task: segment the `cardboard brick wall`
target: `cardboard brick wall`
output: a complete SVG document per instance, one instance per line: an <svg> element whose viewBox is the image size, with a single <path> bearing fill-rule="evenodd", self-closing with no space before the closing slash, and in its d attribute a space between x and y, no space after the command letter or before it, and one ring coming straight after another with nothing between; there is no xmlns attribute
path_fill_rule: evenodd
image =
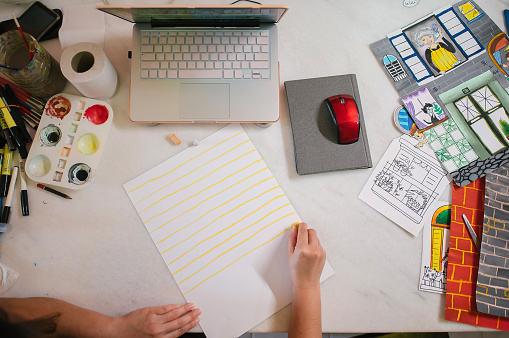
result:
<svg viewBox="0 0 509 338"><path fill-rule="evenodd" d="M491 328L509 331L509 319L481 313L477 311L475 296L479 262L479 253L475 247L463 222L462 215L466 215L479 238L482 239L482 232L484 212L485 179L481 178L464 187L453 184L451 219L447 287L445 317L446 320Z"/></svg>

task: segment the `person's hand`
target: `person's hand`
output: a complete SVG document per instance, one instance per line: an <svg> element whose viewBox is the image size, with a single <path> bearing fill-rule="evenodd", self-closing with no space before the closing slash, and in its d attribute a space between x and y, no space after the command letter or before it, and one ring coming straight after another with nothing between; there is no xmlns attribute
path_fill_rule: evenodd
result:
<svg viewBox="0 0 509 338"><path fill-rule="evenodd" d="M320 283L320 278L325 262L326 255L324 250L320 244L316 231L308 228L307 223L302 223L294 227L290 234L288 246L288 253L290 272L294 288L312 288L319 287Z"/></svg>
<svg viewBox="0 0 509 338"><path fill-rule="evenodd" d="M199 323L201 311L195 308L194 304L189 303L181 306L173 305L166 305L154 307L148 307L136 310L118 318L116 325L116 336L121 337L158 337L170 338L179 337Z"/></svg>

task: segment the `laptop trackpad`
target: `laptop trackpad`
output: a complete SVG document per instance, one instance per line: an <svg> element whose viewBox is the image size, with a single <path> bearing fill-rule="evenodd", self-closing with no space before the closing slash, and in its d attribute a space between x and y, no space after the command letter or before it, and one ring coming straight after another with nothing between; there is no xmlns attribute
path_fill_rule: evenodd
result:
<svg viewBox="0 0 509 338"><path fill-rule="evenodd" d="M230 95L229 84L180 84L180 118L185 119L204 119L208 120L213 119L226 119L230 117Z"/></svg>

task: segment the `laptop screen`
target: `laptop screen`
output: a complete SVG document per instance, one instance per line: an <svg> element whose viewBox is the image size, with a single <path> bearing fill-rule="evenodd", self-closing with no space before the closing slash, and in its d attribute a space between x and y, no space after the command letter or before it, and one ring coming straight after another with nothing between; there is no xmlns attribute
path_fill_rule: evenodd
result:
<svg viewBox="0 0 509 338"><path fill-rule="evenodd" d="M256 20L261 23L275 23L279 21L288 8L283 6L248 6L216 6L212 7L198 6L179 7L171 6L153 6L149 7L140 5L141 6L97 6L98 9L131 22L142 23L152 23L156 22L163 23L166 21L171 22L188 22L193 21L198 23L202 21L210 22L215 20L248 21Z"/></svg>

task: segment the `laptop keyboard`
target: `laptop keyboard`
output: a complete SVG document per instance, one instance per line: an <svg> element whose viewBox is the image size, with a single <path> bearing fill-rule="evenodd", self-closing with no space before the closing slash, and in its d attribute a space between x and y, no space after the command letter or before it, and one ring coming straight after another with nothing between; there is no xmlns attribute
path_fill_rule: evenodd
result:
<svg viewBox="0 0 509 338"><path fill-rule="evenodd" d="M159 31L151 30L141 32L141 65L140 78L146 79L270 79L270 64L269 31L234 30L230 31L222 29L217 31L213 30L174 31L164 30Z"/></svg>

